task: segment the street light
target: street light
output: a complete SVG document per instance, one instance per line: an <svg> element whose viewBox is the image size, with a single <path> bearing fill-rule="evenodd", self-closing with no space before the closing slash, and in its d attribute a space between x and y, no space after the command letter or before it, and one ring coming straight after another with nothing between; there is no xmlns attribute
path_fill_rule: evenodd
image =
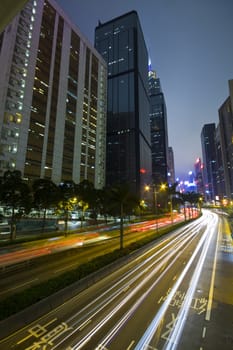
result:
<svg viewBox="0 0 233 350"><path fill-rule="evenodd" d="M170 210L171 222L171 226L173 223L173 211L172 198L172 194L170 194Z"/></svg>
<svg viewBox="0 0 233 350"><path fill-rule="evenodd" d="M158 209L157 196L159 192L165 190L166 188L166 184L162 184L160 185L158 190L156 190L156 185L154 184L152 184L154 204L154 208L156 220L156 232L158 232ZM150 186L148 185L146 185L145 188L146 191L149 191L150 190Z"/></svg>

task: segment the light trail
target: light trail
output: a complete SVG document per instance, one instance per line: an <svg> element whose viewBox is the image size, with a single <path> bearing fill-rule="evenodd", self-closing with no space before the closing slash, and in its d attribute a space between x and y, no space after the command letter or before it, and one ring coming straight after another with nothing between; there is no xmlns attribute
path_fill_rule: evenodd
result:
<svg viewBox="0 0 233 350"><path fill-rule="evenodd" d="M176 318L176 322L174 327L164 348L164 349L169 350L174 350L177 346L183 330L184 324L185 324L192 300L194 294L201 274L206 257L208 252L209 246L214 235L217 223L218 218L215 213L214 218L213 226L211 228L207 228L206 233L207 238L205 242L204 241L204 246L201 254L197 264L187 291L184 301Z"/></svg>
<svg viewBox="0 0 233 350"><path fill-rule="evenodd" d="M117 324L114 328L105 338L101 343L97 349L102 346L106 346L109 342L125 323L132 315L135 311L145 299L152 290L180 256L184 252L177 253L177 249L181 249L186 243L191 244L192 238L193 240L198 230L197 228L191 235L189 234L183 241L179 242L174 247L174 240L168 244L173 244L173 250L169 254L165 253L165 256L159 259L164 259L159 265L157 261L151 265L148 269L156 263L156 268L142 281L136 287L127 297L125 297L123 301L114 308L110 314L109 314L96 326L77 344L73 345L73 349L76 350L81 349L90 340L92 336L102 328L120 309L123 306L150 280L163 266L165 264L174 256L175 258L166 268L160 275L159 277L151 286L138 300L131 308L122 318Z"/></svg>
<svg viewBox="0 0 233 350"><path fill-rule="evenodd" d="M187 273L198 253L205 241L208 237L209 230L207 229L204 234L201 238L190 259L179 277L177 281L174 285L171 291L162 305L154 318L144 334L140 340L135 348L135 350L142 350L147 349L147 348L151 341L160 323L164 316L164 315L168 308L178 288L184 279Z"/></svg>
<svg viewBox="0 0 233 350"><path fill-rule="evenodd" d="M161 263L157 265L155 270L154 270L135 287L109 314L100 322L77 344L73 346L73 350L78 350L82 348L91 338L95 333L105 325L107 321L113 317L120 309L122 307L147 283L163 266L165 262L167 262L176 254L172 251L167 255ZM109 341L121 327L129 318L133 313L141 304L151 291L158 283L159 281L167 271L174 262L174 260L162 273L159 277L141 297L137 301L117 324L114 328L95 350L100 349L105 346L106 346ZM180 253L176 255L175 259L176 261L183 252L182 250Z"/></svg>
<svg viewBox="0 0 233 350"><path fill-rule="evenodd" d="M122 276L120 280L115 283L109 288L105 291L99 296L91 301L88 305L83 308L71 318L65 321L68 323L72 322L77 316L85 311L93 305L94 305L94 310L102 306L102 304L107 305L107 301L112 301L114 296L118 296L122 292L126 291L130 286L133 283L138 279L145 273L145 269L141 272L137 272L141 269L146 265L158 255L169 247L171 246L176 248L176 243L178 249L179 240L185 239L185 242L190 239L190 235L187 227L182 234L178 233L176 237L171 240L171 238L167 238L163 241L156 247L152 248L139 257L144 260L137 265L137 266L128 271ZM110 295L110 298L106 295L110 293L132 275L134 275L137 273L137 276L128 281L117 291ZM167 246L162 247L150 256L145 257L152 252L164 243L165 241ZM159 262L163 257L163 256L152 263L147 269L147 270L151 268ZM194 224L195 230L193 233L194 236L199 229L200 224ZM104 301L103 301L98 304L99 300L103 299L105 297ZM75 327L78 325L73 323L72 326ZM86 312L85 317L89 314ZM83 321L79 319L78 322ZM186 237L188 233L188 238ZM99 308L99 313L101 310ZM167 255L167 253L164 254ZM146 259L143 258L146 257Z"/></svg>
<svg viewBox="0 0 233 350"><path fill-rule="evenodd" d="M136 261L145 258L145 260L141 262L124 275L122 279L118 281L99 296L93 300L72 317L68 322L73 322L75 327L74 333L81 329L76 326L81 322L89 325L90 319L92 322L92 317L96 316L103 308L111 302L118 296L122 294L123 299L125 294L125 290L129 288L131 284L136 282L137 278L142 278L143 274L154 266L156 264L158 264L157 272L165 264L176 254L177 256L177 250L184 246L187 243L191 243L191 236L194 239L200 228L205 221L201 218L186 226L186 227L182 232L177 230L176 234L161 241L157 246L152 248L139 257L135 259ZM116 307L110 314L111 316L102 323L100 328L96 332L105 324L109 321L114 314L121 309ZM66 304L62 304L57 308L46 315L48 316L62 308ZM152 278L155 272L155 268L146 278ZM172 251L169 255L165 250L170 247L173 247ZM143 272L138 271L149 263L149 266ZM118 291L112 292L112 291L123 283L123 285ZM81 316L77 323L76 319L81 313L85 313L85 316ZM157 261L153 261L160 253L164 254L156 260ZM64 342L63 341L54 346L53 350ZM167 268L168 269L174 264L175 258ZM153 253L151 257L147 257L148 252ZM69 333L64 341L73 334L73 333ZM132 308L132 312L136 311L136 306ZM75 302L76 297L68 302ZM191 227L193 231L191 235L189 231ZM130 281L125 281L132 275ZM90 311L87 309L92 307L95 307ZM133 276L137 272L137 277ZM108 293L112 293L112 294L108 297ZM124 306L123 301L120 306ZM125 321L127 320L127 314L125 317ZM132 298L134 294L130 294ZM121 324L123 324L124 320L122 320ZM158 251L154 252L155 248ZM88 319L85 318L88 314ZM120 329L120 323L119 325L118 329ZM115 331L117 333L117 326ZM162 262L163 256L164 255L164 259ZM89 311L86 314L85 311ZM165 246L161 245L165 244ZM92 334L91 330L90 334Z"/></svg>

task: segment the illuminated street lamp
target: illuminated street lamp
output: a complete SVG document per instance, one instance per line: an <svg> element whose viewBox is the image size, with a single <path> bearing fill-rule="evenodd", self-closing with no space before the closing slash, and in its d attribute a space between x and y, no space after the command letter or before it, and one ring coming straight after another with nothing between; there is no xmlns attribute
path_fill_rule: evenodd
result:
<svg viewBox="0 0 233 350"><path fill-rule="evenodd" d="M156 191L156 186L157 185L153 184L152 185L154 200L154 208L156 220L156 232L158 232L158 209L157 196L159 192L165 190L166 188L166 184L161 184L158 191L157 189ZM148 185L146 185L145 188L146 191L149 191L150 190L150 186Z"/></svg>
<svg viewBox="0 0 233 350"><path fill-rule="evenodd" d="M170 197L170 201L167 203L170 204L170 210L171 222L171 226L173 223L173 211L172 198L172 194L170 194L169 197Z"/></svg>

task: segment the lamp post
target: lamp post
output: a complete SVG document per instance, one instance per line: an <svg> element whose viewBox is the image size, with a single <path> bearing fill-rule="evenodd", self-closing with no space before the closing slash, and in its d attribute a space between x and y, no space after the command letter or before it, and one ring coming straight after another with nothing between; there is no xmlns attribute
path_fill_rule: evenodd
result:
<svg viewBox="0 0 233 350"><path fill-rule="evenodd" d="M173 211L172 198L172 194L170 194L170 208L171 222L171 226L173 223Z"/></svg>
<svg viewBox="0 0 233 350"><path fill-rule="evenodd" d="M156 222L156 232L158 232L158 205L157 196L159 192L165 190L166 188L166 184L161 184L158 191L157 189L156 191L156 185L154 184L152 184L153 194L154 206L154 210ZM146 185L148 186L145 186L145 190L148 191L150 190L150 186Z"/></svg>
<svg viewBox="0 0 233 350"><path fill-rule="evenodd" d="M156 191L156 187L154 184L153 186L154 201L155 209L156 225L156 231L158 234L158 209L157 196L158 192Z"/></svg>

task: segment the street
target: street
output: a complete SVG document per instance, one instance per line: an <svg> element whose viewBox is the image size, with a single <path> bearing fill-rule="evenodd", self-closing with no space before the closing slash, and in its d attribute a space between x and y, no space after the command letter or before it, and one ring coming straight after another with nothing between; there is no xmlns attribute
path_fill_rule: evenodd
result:
<svg viewBox="0 0 233 350"><path fill-rule="evenodd" d="M183 228L174 231L163 238L130 262L58 307L30 324L25 320L25 326L21 329L0 341L0 349L48 350L52 349L67 350L90 349L109 350L147 350L175 349L184 350L188 349L211 350L219 349L230 350L233 346L232 326L233 322L233 288L232 275L233 253L229 229L224 218L214 213L207 211L203 211L203 216Z"/></svg>

